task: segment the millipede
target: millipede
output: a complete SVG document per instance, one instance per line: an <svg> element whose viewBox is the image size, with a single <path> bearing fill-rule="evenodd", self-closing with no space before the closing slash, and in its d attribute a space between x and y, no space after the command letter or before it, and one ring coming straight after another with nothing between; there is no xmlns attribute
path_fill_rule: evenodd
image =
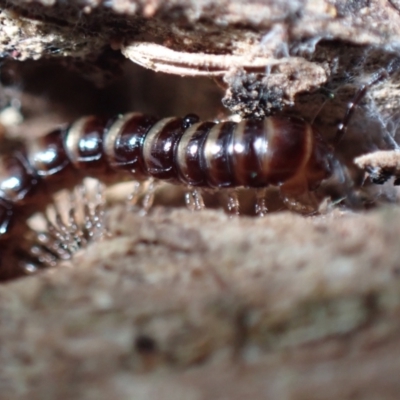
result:
<svg viewBox="0 0 400 400"><path fill-rule="evenodd" d="M0 239L8 236L11 231L16 211L28 204L34 204L41 192L42 183L63 182L66 176L78 171L101 180L122 172L130 174L132 180L139 182L148 180L163 181L186 186L188 192L195 209L203 208L199 189L223 189L234 190L241 187L257 189L256 214L264 215L263 199L265 188L271 185L279 187L284 198L314 191L325 180L341 169L339 175L345 175L345 170L335 156L334 149L345 133L354 109L370 86L387 77L399 68L397 58L388 68L377 72L370 81L359 89L347 110L342 123L339 127L333 145L328 144L319 133L314 124L297 117L273 116L262 119L247 119L240 122L226 121L201 121L197 115L189 114L184 117L158 118L137 112L122 114L110 118L95 116L82 117L68 126L58 128L41 137L28 140L21 149L0 158Z"/></svg>
<svg viewBox="0 0 400 400"><path fill-rule="evenodd" d="M220 122L200 121L196 115L190 114L182 118L174 117L158 119L148 115L133 112L112 118L103 118L95 116L82 117L67 127L54 130L42 137L28 141L23 149L0 159L0 233L3 237L10 231L15 208L34 201L41 183L56 178L61 181L64 175L72 170L79 170L89 175L101 178L119 171L130 172L134 180L142 181L150 178L184 185L195 190L202 188L233 188L243 187L261 189L271 185L279 186L283 191L291 193L313 190L333 172L333 152L312 125L299 118L291 117L271 117L260 120L244 120L237 123L230 121Z"/></svg>

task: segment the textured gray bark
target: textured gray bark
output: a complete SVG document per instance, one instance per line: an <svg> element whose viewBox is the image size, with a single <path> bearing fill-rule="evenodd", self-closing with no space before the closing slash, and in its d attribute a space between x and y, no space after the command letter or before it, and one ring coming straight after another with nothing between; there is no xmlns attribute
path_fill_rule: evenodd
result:
<svg viewBox="0 0 400 400"><path fill-rule="evenodd" d="M109 197L110 238L83 249L70 263L31 277L0 285L0 399L69 399L73 397L85 399L224 399L302 399L399 398L399 252L400 216L396 205L369 211L340 210L328 202L320 216L306 217L289 213L272 213L263 219L227 217L222 211L208 210L193 214L186 210L168 208L182 203L181 188L162 187L156 209L147 217L130 214L120 205L126 193L116 188ZM356 155L397 147L400 94L397 82L399 74L400 3L394 0L336 1L134 0L0 1L1 110L1 154L9 152L28 136L42 135L60 122L71 121L83 114L138 110L163 116L196 112L203 118L225 118L230 114L261 117L269 114L296 115L313 122L328 142L332 140L351 100L361 87L381 75L383 79L370 86L351 119L348 131L335 153L348 168L355 183L354 191L368 205L399 201L394 184L359 186L364 173L352 164ZM0 244L2 269L12 270L18 260L9 257L8 250L20 240L19 234ZM363 158L358 166L390 164L398 171L397 153L389 153L391 158ZM338 181L322 188L321 196L334 192L342 194ZM276 193L271 191L270 210L283 208ZM253 193L243 195L243 208L254 205ZM25 214L45 206L45 202L25 210Z"/></svg>

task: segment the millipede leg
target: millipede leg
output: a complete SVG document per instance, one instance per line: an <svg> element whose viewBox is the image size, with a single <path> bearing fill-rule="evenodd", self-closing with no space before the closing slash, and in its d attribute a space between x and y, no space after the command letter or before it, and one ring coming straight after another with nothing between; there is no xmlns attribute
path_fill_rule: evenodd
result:
<svg viewBox="0 0 400 400"><path fill-rule="evenodd" d="M185 196L185 201L187 208L191 211L197 211L201 210L205 208L205 206L203 198L199 189L195 189L192 187L188 187L188 191L186 191Z"/></svg>
<svg viewBox="0 0 400 400"><path fill-rule="evenodd" d="M50 252L47 248L43 247L39 244L36 243L31 246L28 256L25 261L22 261L20 266L23 268L25 273L33 273L40 269L44 267L53 267L57 265L58 257ZM36 262L32 261L36 259ZM33 259L28 259L31 257Z"/></svg>
<svg viewBox="0 0 400 400"><path fill-rule="evenodd" d="M90 241L97 240L101 240L106 233L105 218L105 209L104 186L98 181L94 190L94 198L92 201L89 198L86 187L82 184L83 190L84 218L85 218L84 225L87 232L88 238Z"/></svg>
<svg viewBox="0 0 400 400"><path fill-rule="evenodd" d="M201 210L205 208L205 205L203 197L200 190L199 189L195 189L193 192L194 197L195 201L196 210Z"/></svg>
<svg viewBox="0 0 400 400"><path fill-rule="evenodd" d="M39 232L34 245L40 246L43 249L49 253L56 256L60 260L65 260L70 259L73 253L74 247L69 246L65 246L61 240L55 238L51 235L45 232Z"/></svg>
<svg viewBox="0 0 400 400"><path fill-rule="evenodd" d="M133 189L127 201L127 206L130 211L138 211L142 215L146 215L151 208L154 202L155 192L159 184L160 183L153 178L151 178L143 182L135 181Z"/></svg>
<svg viewBox="0 0 400 400"><path fill-rule="evenodd" d="M78 188L80 193L83 205L84 225L86 240L90 241L102 239L106 233L105 214L104 186L98 181L95 188L93 189L94 193L94 199L90 199L85 185L82 185Z"/></svg>
<svg viewBox="0 0 400 400"><path fill-rule="evenodd" d="M83 203L84 221L85 236L87 240L90 240L93 235L93 231L94 227L93 221L92 212L89 205L89 201L86 187L84 185L80 185L79 188L82 198Z"/></svg>
<svg viewBox="0 0 400 400"><path fill-rule="evenodd" d="M106 207L105 194L104 195L105 190L105 186L99 181L96 190L96 195L95 204L93 212L93 218L94 224L96 228L95 230L96 236L95 234L94 240L100 240L108 234L106 225L105 220Z"/></svg>
<svg viewBox="0 0 400 400"><path fill-rule="evenodd" d="M147 186L142 202L142 206L140 210L140 214L143 215L147 215L147 214L151 208L154 202L155 194L155 192L159 183L152 178L147 181Z"/></svg>
<svg viewBox="0 0 400 400"><path fill-rule="evenodd" d="M84 234L77 220L77 216L78 204L79 202L77 198L77 190L70 192L69 203L70 205L68 213L68 222L70 230L75 233L75 241L79 247L83 247L87 244L87 240L85 239Z"/></svg>
<svg viewBox="0 0 400 400"><path fill-rule="evenodd" d="M80 249L86 246L89 242L102 239L107 233L105 218L105 208L104 187L101 183L97 182L95 187L91 186L88 190L85 184L76 187L74 192L70 192L63 197L47 207L46 211L38 216L44 224L44 229L39 231L32 227L28 240L31 244L28 250L22 250L23 256L20 267L27 273L32 273L41 268L56 266L60 260L69 260Z"/></svg>
<svg viewBox="0 0 400 400"><path fill-rule="evenodd" d="M138 181L134 181L133 184L133 189L127 200L127 204L129 209L134 209L138 204L141 195L143 191L143 183Z"/></svg>
<svg viewBox="0 0 400 400"><path fill-rule="evenodd" d="M191 187L189 187L187 191L185 193L185 203L187 208L191 211L195 211L195 202L193 194L193 188Z"/></svg>
<svg viewBox="0 0 400 400"><path fill-rule="evenodd" d="M287 194L281 195L283 202L288 209L295 212L308 215L315 214L318 210L318 203L314 195L309 192L307 192L300 195L289 195Z"/></svg>
<svg viewBox="0 0 400 400"><path fill-rule="evenodd" d="M43 217L45 218L46 224L46 232L41 234L37 236L37 242L49 249L59 249L71 255L75 250L76 252L75 240L71 240L71 235L68 231L63 223L59 214L55 209L54 205L51 205L46 211ZM52 221L51 214L55 215L55 222Z"/></svg>
<svg viewBox="0 0 400 400"><path fill-rule="evenodd" d="M26 259L23 260L19 260L18 264L18 268L24 273L28 275L36 273L39 269L38 266L37 261L34 261Z"/></svg>
<svg viewBox="0 0 400 400"><path fill-rule="evenodd" d="M256 195L255 212L258 217L262 217L266 215L268 213L268 209L266 205L266 193L267 189L266 188L262 188L260 189L256 189Z"/></svg>
<svg viewBox="0 0 400 400"><path fill-rule="evenodd" d="M54 203L52 206L55 216L55 228L58 233L58 237L63 248L72 254L78 250L79 246L78 242L81 238L77 236L76 228L74 231L74 225L71 226L67 223L65 223L60 211L58 204Z"/></svg>
<svg viewBox="0 0 400 400"><path fill-rule="evenodd" d="M237 191L235 190L228 190L227 193L228 200L227 204L227 208L228 214L232 216L241 214L240 213L240 206Z"/></svg>

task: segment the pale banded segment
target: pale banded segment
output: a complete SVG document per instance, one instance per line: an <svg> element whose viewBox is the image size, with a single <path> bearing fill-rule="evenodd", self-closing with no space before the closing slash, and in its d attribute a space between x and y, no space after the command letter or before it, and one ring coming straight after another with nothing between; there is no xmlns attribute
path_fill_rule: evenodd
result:
<svg viewBox="0 0 400 400"><path fill-rule="evenodd" d="M83 117L74 122L68 130L66 134L65 143L65 150L71 163L75 164L79 163L79 144L81 137L82 132L83 132L87 122L96 117L92 116L87 117Z"/></svg>
<svg viewBox="0 0 400 400"><path fill-rule="evenodd" d="M151 163L157 164L157 160L151 155L154 143L158 138L159 134L162 132L166 125L178 118L172 117L168 118L164 118L159 121L150 129L145 138L143 146L143 157L145 166L147 170L151 169L149 164Z"/></svg>
<svg viewBox="0 0 400 400"><path fill-rule="evenodd" d="M241 157L245 150L243 146L243 140L245 127L247 122L244 120L239 122L234 129L233 133L232 146L232 152L234 160L233 161L235 168L233 168L235 177L235 181L241 184L246 184L243 181L241 173L242 169L237 161L237 157Z"/></svg>
<svg viewBox="0 0 400 400"><path fill-rule="evenodd" d="M292 177L295 178L300 175L304 174L304 170L306 167L312 153L313 145L313 133L311 125L307 124L306 125L305 139L303 157L297 171L297 173Z"/></svg>
<svg viewBox="0 0 400 400"><path fill-rule="evenodd" d="M220 123L212 127L209 133L205 142L204 149L204 155L209 174L212 173L212 163L214 156L220 153L221 149L220 145L217 145L217 141L224 123Z"/></svg>
<svg viewBox="0 0 400 400"><path fill-rule="evenodd" d="M178 144L177 149L176 156L176 160L179 171L183 177L187 176L188 169L187 162L187 151L189 143L193 136L196 132L199 127L204 123L200 122L193 125L186 130L182 136ZM197 148L197 153L199 150Z"/></svg>
<svg viewBox="0 0 400 400"><path fill-rule="evenodd" d="M116 141L118 137L121 133L126 123L132 118L143 115L137 112L131 112L133 113L128 113L120 116L111 126L108 130L103 139L103 149L107 159L114 163L115 160L115 147Z"/></svg>

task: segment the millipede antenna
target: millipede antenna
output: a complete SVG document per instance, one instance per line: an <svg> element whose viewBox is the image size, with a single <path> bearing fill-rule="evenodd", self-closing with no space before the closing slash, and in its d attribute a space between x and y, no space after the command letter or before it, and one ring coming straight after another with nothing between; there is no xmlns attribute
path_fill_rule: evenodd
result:
<svg viewBox="0 0 400 400"><path fill-rule="evenodd" d="M386 79L400 68L400 58L396 58L390 62L387 68L383 68L373 74L371 80L367 83L361 86L352 100L349 104L342 122L338 125L338 129L336 135L332 144L336 147L340 142L347 131L348 124L352 117L355 109L365 95L368 89L377 83L381 81Z"/></svg>

